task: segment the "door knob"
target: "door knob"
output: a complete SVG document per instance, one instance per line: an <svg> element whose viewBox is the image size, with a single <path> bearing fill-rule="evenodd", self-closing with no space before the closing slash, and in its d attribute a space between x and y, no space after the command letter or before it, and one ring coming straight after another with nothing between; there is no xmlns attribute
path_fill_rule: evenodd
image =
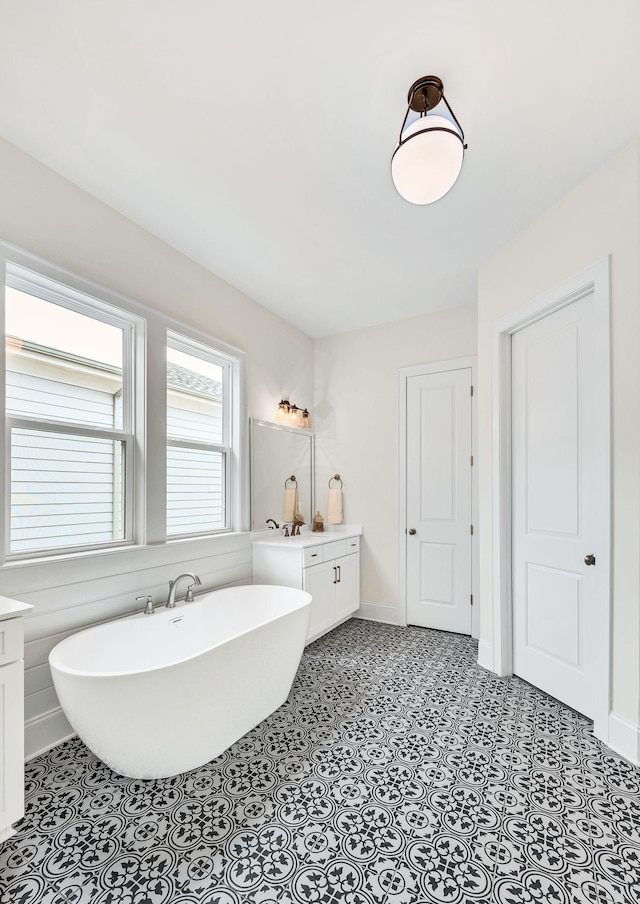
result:
<svg viewBox="0 0 640 904"><path fill-rule="evenodd" d="M586 555L584 560L586 565L588 566L592 566L596 564L596 559L595 555L591 554L587 554L589 555Z"/></svg>
<svg viewBox="0 0 640 904"><path fill-rule="evenodd" d="M409 534L413 536L414 535L416 534L416 529L414 528L412 528L408 530Z"/></svg>

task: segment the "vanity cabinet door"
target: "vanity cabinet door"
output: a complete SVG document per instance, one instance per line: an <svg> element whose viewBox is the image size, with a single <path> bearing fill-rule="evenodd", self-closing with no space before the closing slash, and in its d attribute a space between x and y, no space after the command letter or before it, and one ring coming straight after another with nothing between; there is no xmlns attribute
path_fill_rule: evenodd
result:
<svg viewBox="0 0 640 904"><path fill-rule="evenodd" d="M335 564L338 569L338 581L335 586L336 596L336 618L340 619L348 615L357 609L360 603L359 568L359 553L354 553L336 559Z"/></svg>
<svg viewBox="0 0 640 904"><path fill-rule="evenodd" d="M23 662L19 661L0 667L0 739L4 754L4 761L0 775L0 843L13 832L11 825L24 815L24 748L23 744L24 728L24 675Z"/></svg>
<svg viewBox="0 0 640 904"><path fill-rule="evenodd" d="M327 562L304 569L303 589L312 595L310 621L308 635L310 638L333 623L336 619L335 608L335 585L336 574L333 562Z"/></svg>

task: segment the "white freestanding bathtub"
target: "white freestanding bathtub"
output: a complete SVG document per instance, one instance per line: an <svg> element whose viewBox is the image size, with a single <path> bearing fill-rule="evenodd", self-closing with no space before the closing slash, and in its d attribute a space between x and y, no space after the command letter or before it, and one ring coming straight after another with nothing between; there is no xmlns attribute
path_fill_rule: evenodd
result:
<svg viewBox="0 0 640 904"><path fill-rule="evenodd" d="M212 760L286 701L297 670L307 636L311 596L302 590L272 585L250 585L210 592L191 603L179 603L174 609L158 608L153 615L139 614L82 631L57 644L49 656L54 685L66 717L85 744L113 770L128 777L149 779L166 777L187 771Z"/></svg>

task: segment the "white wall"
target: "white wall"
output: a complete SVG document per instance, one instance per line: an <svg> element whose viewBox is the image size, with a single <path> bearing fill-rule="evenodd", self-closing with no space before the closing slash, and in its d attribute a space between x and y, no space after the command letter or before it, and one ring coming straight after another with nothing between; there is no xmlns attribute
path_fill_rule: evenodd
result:
<svg viewBox="0 0 640 904"><path fill-rule="evenodd" d="M477 340L476 305L470 304L452 309L317 340L315 347L316 505L326 517L328 478L339 472L344 482L343 494L345 522L362 524L364 528L361 559L361 598L364 603L362 612L394 621L398 613L398 371L402 367L476 354Z"/></svg>
<svg viewBox="0 0 640 904"><path fill-rule="evenodd" d="M492 638L491 583L490 443L491 325L495 320L610 253L611 257L612 326L613 516L613 710L632 727L640 721L640 357L640 143L634 142L560 201L489 260L479 271L479 400L481 595L481 640L489 646Z"/></svg>
<svg viewBox="0 0 640 904"><path fill-rule="evenodd" d="M285 394L300 406L312 407L313 342L304 334L130 221L4 141L0 140L0 238L239 348L247 353L248 415L271 420L278 400ZM47 664L48 652L57 640L78 629L134 610L134 596L154 591L157 600L166 595L167 580L185 570L198 572L208 588L252 579L251 552L248 533L194 543L149 548L138 553L111 553L93 558L89 565L69 562L48 567L17 565L0 568L0 594L34 603L36 608L26 622L26 747L28 755L61 738L69 729L57 706Z"/></svg>

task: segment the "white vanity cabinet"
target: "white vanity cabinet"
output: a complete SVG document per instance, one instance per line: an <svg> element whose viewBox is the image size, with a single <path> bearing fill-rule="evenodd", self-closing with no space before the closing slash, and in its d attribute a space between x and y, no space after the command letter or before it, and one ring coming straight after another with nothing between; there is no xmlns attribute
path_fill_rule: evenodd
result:
<svg viewBox="0 0 640 904"><path fill-rule="evenodd" d="M276 537L254 540L254 582L290 586L305 590L312 595L310 623L307 641L310 642L343 621L359 608L360 600L359 562L360 528L340 532L332 531L325 534L306 534L293 538Z"/></svg>
<svg viewBox="0 0 640 904"><path fill-rule="evenodd" d="M32 609L31 605L0 597L0 844L14 833L12 825L24 816L24 632L22 616Z"/></svg>

